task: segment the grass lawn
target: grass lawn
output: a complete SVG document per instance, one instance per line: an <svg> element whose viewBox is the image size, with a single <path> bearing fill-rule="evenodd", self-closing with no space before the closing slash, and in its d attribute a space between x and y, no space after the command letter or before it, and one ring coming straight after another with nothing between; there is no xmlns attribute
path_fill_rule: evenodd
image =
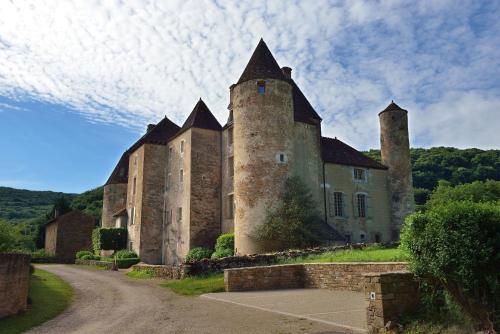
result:
<svg viewBox="0 0 500 334"><path fill-rule="evenodd" d="M288 259L280 260L279 264L313 263L332 262L390 262L407 261L407 257L405 253L398 248L383 248L379 246L373 246L362 249L343 250L332 252L327 252L322 254L312 255L305 257L301 257L293 259Z"/></svg>
<svg viewBox="0 0 500 334"><path fill-rule="evenodd" d="M127 275L127 276L132 278L139 279L149 279L153 278L153 275L151 273L144 271L131 271L125 274Z"/></svg>
<svg viewBox="0 0 500 334"><path fill-rule="evenodd" d="M56 316L69 306L72 299L73 291L69 284L64 281L57 276L44 270L36 269L31 278L29 295L32 301L32 307L26 312L17 316L13 316L0 320L1 334L9 334L20 333L26 330L42 323Z"/></svg>
<svg viewBox="0 0 500 334"><path fill-rule="evenodd" d="M159 285L163 287L169 288L175 292L182 295L191 296L214 292L220 292L224 291L224 281L223 274L216 274L207 276L199 277L191 277L180 280L176 280L168 281Z"/></svg>

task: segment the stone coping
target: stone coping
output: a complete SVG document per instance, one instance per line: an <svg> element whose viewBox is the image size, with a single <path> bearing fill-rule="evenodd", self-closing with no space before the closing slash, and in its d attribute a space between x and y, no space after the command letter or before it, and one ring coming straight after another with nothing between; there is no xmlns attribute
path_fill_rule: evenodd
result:
<svg viewBox="0 0 500 334"><path fill-rule="evenodd" d="M300 263L282 264L262 266L256 266L244 267L224 269L227 270L235 271L242 270L246 270L256 268L263 268L284 267L301 266L308 265L306 266L329 265L386 265L408 265L408 262L313 262L309 263ZM387 274L396 273L394 272L387 272ZM365 274L371 274L370 272ZM379 273L373 273L376 274L381 274Z"/></svg>
<svg viewBox="0 0 500 334"><path fill-rule="evenodd" d="M403 270L405 271L398 271L386 272L382 272L376 273L378 272L372 272L362 273L362 276L367 277L383 276L404 275L415 275L409 271ZM401 264L403 264L402 262Z"/></svg>

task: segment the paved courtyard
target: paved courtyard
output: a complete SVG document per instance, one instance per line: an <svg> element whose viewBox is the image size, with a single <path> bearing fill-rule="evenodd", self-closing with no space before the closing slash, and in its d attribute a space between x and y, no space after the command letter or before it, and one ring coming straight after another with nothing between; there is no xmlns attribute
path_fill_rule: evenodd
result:
<svg viewBox="0 0 500 334"><path fill-rule="evenodd" d="M348 332L362 333L367 331L366 316L366 302L364 299L364 294L359 292L339 291L334 291L318 289L291 289L287 290L255 291L247 292L214 293L202 295L203 298L229 303L278 314L314 321L343 328Z"/></svg>

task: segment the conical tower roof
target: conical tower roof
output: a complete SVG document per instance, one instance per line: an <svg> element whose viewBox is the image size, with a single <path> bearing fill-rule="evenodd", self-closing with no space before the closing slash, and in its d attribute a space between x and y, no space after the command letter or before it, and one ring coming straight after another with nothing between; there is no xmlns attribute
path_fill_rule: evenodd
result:
<svg viewBox="0 0 500 334"><path fill-rule="evenodd" d="M395 103L393 102L395 101L391 101L391 102L384 110L379 113L379 115L384 112L389 111L394 111L396 110L403 111L407 112L407 110L403 109Z"/></svg>
<svg viewBox="0 0 500 334"><path fill-rule="evenodd" d="M249 61L237 83L238 84L249 80L258 79L276 79L285 80L284 76L281 69L263 39L261 38Z"/></svg>
<svg viewBox="0 0 500 334"><path fill-rule="evenodd" d="M138 140L138 141L128 150L130 154L142 145L147 143L152 144L166 145L169 140L179 131L179 126L172 122L166 117L156 125L151 127L149 131Z"/></svg>
<svg viewBox="0 0 500 334"><path fill-rule="evenodd" d="M179 131L177 135L193 127L204 129L208 129L212 130L221 131L222 127L215 117L201 98L200 98L189 116Z"/></svg>

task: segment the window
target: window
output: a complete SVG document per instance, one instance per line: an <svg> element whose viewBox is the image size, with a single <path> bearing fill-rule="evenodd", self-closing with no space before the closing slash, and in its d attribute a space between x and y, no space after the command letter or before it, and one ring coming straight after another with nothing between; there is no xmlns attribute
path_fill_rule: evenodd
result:
<svg viewBox="0 0 500 334"><path fill-rule="evenodd" d="M376 243L380 243L381 241L381 237L379 233L375 234L375 241Z"/></svg>
<svg viewBox="0 0 500 334"><path fill-rule="evenodd" d="M263 81L259 81L258 84L258 93L260 94L264 94L265 92L265 82Z"/></svg>
<svg viewBox="0 0 500 334"><path fill-rule="evenodd" d="M169 162L172 161L173 155L173 148L171 147L169 147L168 154L168 160Z"/></svg>
<svg viewBox="0 0 500 334"><path fill-rule="evenodd" d="M343 217L344 215L343 193L341 192L334 192L334 213L336 217Z"/></svg>
<svg viewBox="0 0 500 334"><path fill-rule="evenodd" d="M228 160L228 173L229 177L233 177L234 175L234 157L229 157Z"/></svg>
<svg viewBox="0 0 500 334"><path fill-rule="evenodd" d="M362 233L360 235L360 242L365 242L365 235L366 234Z"/></svg>
<svg viewBox="0 0 500 334"><path fill-rule="evenodd" d="M232 194L228 196L227 204L228 208L228 219L233 219L234 217L234 195Z"/></svg>
<svg viewBox="0 0 500 334"><path fill-rule="evenodd" d="M357 181L366 181L366 171L363 169L358 168L354 168L353 171L354 180Z"/></svg>
<svg viewBox="0 0 500 334"><path fill-rule="evenodd" d="M285 153L283 152L278 152L275 157L276 158L276 162L280 164L286 164L287 162L287 157Z"/></svg>
<svg viewBox="0 0 500 334"><path fill-rule="evenodd" d="M283 163L285 162L285 155L282 153L280 153L279 156L279 161Z"/></svg>
<svg viewBox="0 0 500 334"><path fill-rule="evenodd" d="M180 222L182 221L182 207L178 207L177 212L177 221Z"/></svg>
<svg viewBox="0 0 500 334"><path fill-rule="evenodd" d="M166 186L166 190L169 190L171 186L171 173L168 173L167 177Z"/></svg>
<svg viewBox="0 0 500 334"><path fill-rule="evenodd" d="M180 145L180 153L183 154L184 152L184 140L181 140Z"/></svg>
<svg viewBox="0 0 500 334"><path fill-rule="evenodd" d="M131 241L129 241L129 250L133 250L133 242Z"/></svg>
<svg viewBox="0 0 500 334"><path fill-rule="evenodd" d="M136 177L134 177L133 182L132 197L132 201L136 200L135 199L136 191Z"/></svg>
<svg viewBox="0 0 500 334"><path fill-rule="evenodd" d="M360 217L366 217L366 194L356 194L356 204L357 216Z"/></svg>
<svg viewBox="0 0 500 334"><path fill-rule="evenodd" d="M135 207L132 207L130 211L130 223L132 226L135 222Z"/></svg>
<svg viewBox="0 0 500 334"><path fill-rule="evenodd" d="M179 174L179 181L182 183L184 179L184 176L183 169L180 169Z"/></svg>

